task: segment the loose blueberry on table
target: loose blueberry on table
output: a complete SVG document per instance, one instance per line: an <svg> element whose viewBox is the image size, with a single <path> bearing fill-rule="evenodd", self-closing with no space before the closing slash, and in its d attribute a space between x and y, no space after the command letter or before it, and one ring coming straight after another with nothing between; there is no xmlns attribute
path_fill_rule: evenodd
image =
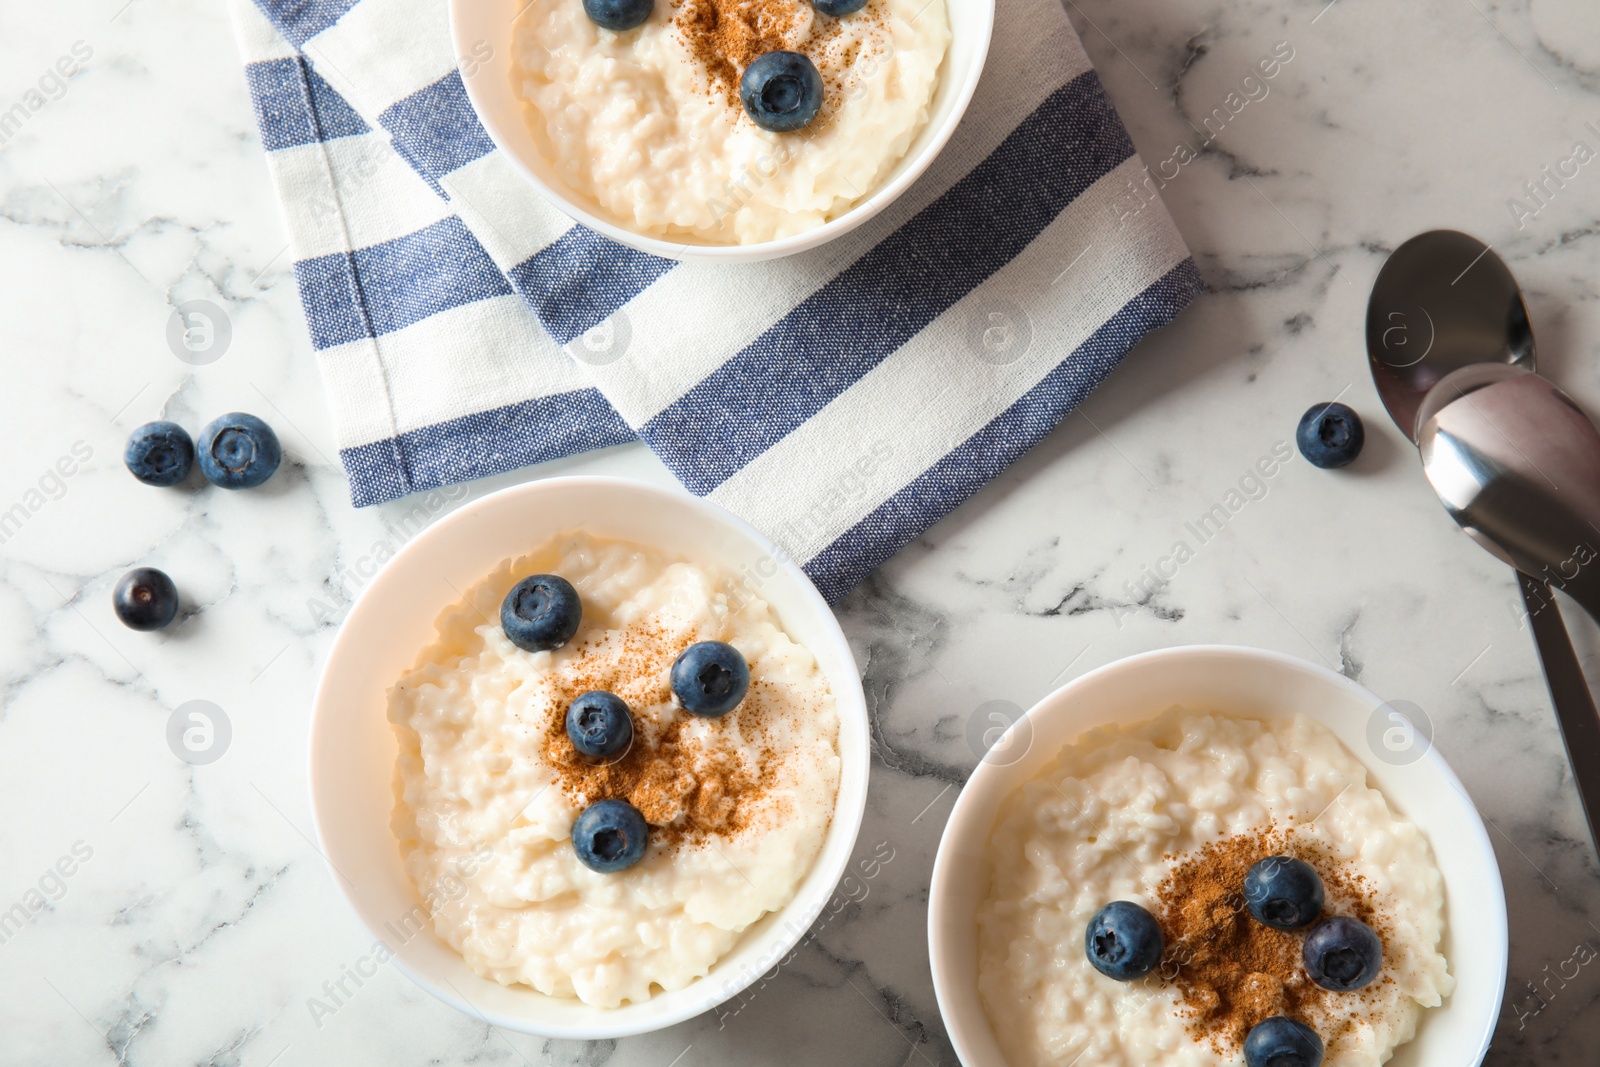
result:
<svg viewBox="0 0 1600 1067"><path fill-rule="evenodd" d="M1247 1067L1319 1067L1323 1059L1324 1049L1322 1041L1312 1029L1299 1021L1283 1016L1273 1016L1256 1025L1247 1036L1243 1050Z"/></svg>
<svg viewBox="0 0 1600 1067"><path fill-rule="evenodd" d="M1302 957L1308 976L1319 986L1337 992L1348 992L1358 990L1371 983L1381 971L1383 953L1381 941L1369 926L1357 919L1345 916L1334 916L1325 920L1312 929L1303 946Z"/></svg>
<svg viewBox="0 0 1600 1067"><path fill-rule="evenodd" d="M155 421L139 427L129 437L124 454L124 461L131 473L142 483L159 487L171 487L183 482L192 468L195 458L195 445L187 431L175 423L167 421Z"/></svg>
<svg viewBox="0 0 1600 1067"><path fill-rule="evenodd" d="M762 54L749 64L740 79L739 94L745 111L758 127L773 132L792 132L809 124L819 112L823 98L823 81L814 63L802 53L781 50Z"/></svg>
<svg viewBox="0 0 1600 1067"><path fill-rule="evenodd" d="M592 691L580 695L569 706L565 722L568 735L578 753L591 760L606 760L626 753L631 746L634 734L631 713L626 703L612 692Z"/></svg>
<svg viewBox="0 0 1600 1067"><path fill-rule="evenodd" d="M1297 446L1304 457L1317 467L1327 469L1341 468L1354 461L1362 450L1364 443L1364 427L1357 413L1342 403L1332 402L1314 406L1306 411L1298 425L1296 435Z"/></svg>
<svg viewBox="0 0 1600 1067"><path fill-rule="evenodd" d="M120 621L129 628L140 631L153 631L169 625L177 615L180 600L175 584L167 574L157 568L138 568L127 573L117 583L113 592L113 607Z"/></svg>
<svg viewBox="0 0 1600 1067"><path fill-rule="evenodd" d="M268 480L279 467L282 457L281 445L274 431L261 419L245 413L236 412L223 415L209 423L202 429L197 445L197 458L201 471L209 481L221 488L238 490L256 487Z"/></svg>
<svg viewBox="0 0 1600 1067"><path fill-rule="evenodd" d="M1159 924L1152 914L1140 905L1125 901L1115 901L1104 906L1088 924L1085 936L1085 950L1090 963L1102 974L1117 981L1133 981L1151 972L1160 961L1164 948L1164 936Z"/></svg>
<svg viewBox="0 0 1600 1067"><path fill-rule="evenodd" d="M583 0L584 10L592 22L605 29L620 32L635 28L648 20L653 8L653 0Z"/></svg>
<svg viewBox="0 0 1600 1067"><path fill-rule="evenodd" d="M1275 929L1288 931L1306 928L1318 918L1323 908L1325 896L1323 884L1315 869L1303 861L1286 856L1272 856L1257 862L1246 875L1244 893L1247 909L1256 920Z"/></svg>
<svg viewBox="0 0 1600 1067"><path fill-rule="evenodd" d="M670 672L671 689L679 704L692 714L709 717L721 717L736 708L748 690L751 675L746 660L733 646L722 642L710 641L692 644L676 658Z"/></svg>
<svg viewBox="0 0 1600 1067"><path fill-rule="evenodd" d="M581 621L582 607L578 593L569 582L557 575L541 574L522 579L508 592L501 606L501 622L506 637L518 647L530 652L549 651L563 646L576 632Z"/></svg>
<svg viewBox="0 0 1600 1067"><path fill-rule="evenodd" d="M642 858L648 845L649 827L641 813L630 803L615 799L605 799L592 804L581 812L574 822L571 839L578 859L591 869L601 873L615 873L631 867Z"/></svg>

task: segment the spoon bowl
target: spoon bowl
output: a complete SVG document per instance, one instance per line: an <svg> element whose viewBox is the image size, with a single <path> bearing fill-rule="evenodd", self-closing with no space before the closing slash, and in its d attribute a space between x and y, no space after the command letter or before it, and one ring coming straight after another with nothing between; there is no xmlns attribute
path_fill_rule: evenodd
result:
<svg viewBox="0 0 1600 1067"><path fill-rule="evenodd" d="M1427 477L1452 516L1473 539L1523 573L1561 588L1600 620L1600 430L1565 392L1536 374L1505 366L1493 371L1473 367L1447 377L1424 401L1418 443Z"/></svg>
<svg viewBox="0 0 1600 1067"><path fill-rule="evenodd" d="M1401 429L1415 442L1420 426L1416 415L1424 397L1446 377L1463 368L1484 364L1508 364L1530 371L1534 369L1534 340L1521 291L1505 262L1486 245L1465 233L1437 229L1409 239L1392 252L1377 276L1367 309L1365 334L1371 372L1384 405Z"/></svg>

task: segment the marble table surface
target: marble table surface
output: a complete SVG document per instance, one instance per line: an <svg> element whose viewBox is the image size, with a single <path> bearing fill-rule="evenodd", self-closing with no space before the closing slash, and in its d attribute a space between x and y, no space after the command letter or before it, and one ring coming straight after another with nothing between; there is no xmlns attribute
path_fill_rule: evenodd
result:
<svg viewBox="0 0 1600 1067"><path fill-rule="evenodd" d="M1511 905L1512 967L1490 1064L1591 1064L1600 1035L1600 969L1573 964L1600 946L1600 880L1509 572L1454 529L1377 400L1364 367L1362 308L1384 255L1413 232L1450 225L1490 241L1526 287L1543 371L1600 412L1600 161L1572 165L1575 141L1600 150L1600 15L1590 0L1065 0L1143 155L1153 167L1189 145L1197 158L1170 168L1164 195L1213 289L1014 468L893 560L838 607L865 674L876 746L863 849L887 843L894 857L850 908L739 1010L615 1044L551 1041L494 1030L435 1001L390 967L360 984L330 1017L310 1004L369 949L311 842L304 753L310 694L338 620L375 547L483 492L530 477L580 471L670 480L637 445L520 472L451 493L355 512L346 494L227 15L209 0L5 0L0 69L0 342L8 404L0 511L11 516L0 550L0 913L27 916L0 926L0 1064L618 1064L954 1064L932 991L925 948L926 886L940 830L975 759L966 724L994 701L1023 709L1069 677L1133 652L1180 643L1229 642L1278 649L1331 667L1423 712L1489 825ZM254 496L143 489L120 466L128 429L163 412L190 425L235 408L265 415L284 435L289 463ZM1292 461L1177 569L1161 561L1313 404L1339 396L1366 416L1370 443L1353 468L1332 474ZM114 578L141 563L178 574L194 614L166 637L124 631L109 610ZM191 699L221 707L232 729L226 753L208 766L180 762L167 747L168 720ZM232 336L223 358L202 367L176 358L167 336L174 307L192 299L223 308ZM1278 77L1199 143L1195 131L1280 41L1293 53ZM1591 676L1600 681L1600 636L1568 607Z"/></svg>

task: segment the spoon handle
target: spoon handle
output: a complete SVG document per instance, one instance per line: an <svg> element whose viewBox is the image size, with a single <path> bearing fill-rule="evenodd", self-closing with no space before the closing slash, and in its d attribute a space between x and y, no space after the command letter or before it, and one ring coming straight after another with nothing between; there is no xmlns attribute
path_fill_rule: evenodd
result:
<svg viewBox="0 0 1600 1067"><path fill-rule="evenodd" d="M1533 635L1591 835L1591 841L1600 849L1600 716L1583 674L1552 591L1546 583L1518 572L1518 578Z"/></svg>

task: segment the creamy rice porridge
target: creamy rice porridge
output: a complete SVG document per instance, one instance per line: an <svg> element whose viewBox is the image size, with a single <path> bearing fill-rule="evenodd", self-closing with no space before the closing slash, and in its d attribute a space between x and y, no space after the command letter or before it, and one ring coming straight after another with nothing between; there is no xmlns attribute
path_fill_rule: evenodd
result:
<svg viewBox="0 0 1600 1067"><path fill-rule="evenodd" d="M870 0L863 9L836 18L820 13L806 0L656 0L647 21L638 28L615 33L591 22L580 0L533 0L516 27L514 83L541 151L572 191L598 205L602 215L645 234L721 244L758 242L800 233L836 217L876 189L907 151L926 122L951 34L944 0ZM758 127L739 103L739 79L755 56L778 50L804 53L820 72L824 89L821 112L806 128L778 134Z"/></svg>
<svg viewBox="0 0 1600 1067"><path fill-rule="evenodd" d="M1455 986L1439 946L1444 924L1442 882L1425 837L1366 782L1366 771L1327 728L1304 716L1261 722L1174 709L1140 727L1091 731L1004 801L989 846L993 882L979 913L979 992L1010 1067L1080 1062L1105 1067L1242 1065L1240 1036L1266 1016L1286 1014L1311 1026L1326 1044L1325 1067L1376 1067L1413 1036L1424 1008L1439 1005ZM1282 851L1313 864L1327 887L1326 911L1362 916L1382 938L1382 972L1356 992L1333 993L1286 969L1274 976L1270 937L1290 944L1297 969L1303 935L1266 930L1231 902L1198 900L1218 870L1239 877L1248 863ZM1140 903L1158 917L1167 941L1160 966L1138 981L1115 982L1092 967L1085 951L1085 928L1103 905L1120 900ZM1233 977L1217 977L1224 944L1239 931L1259 940ZM1228 853L1247 858L1230 868L1223 861Z"/></svg>
<svg viewBox="0 0 1600 1067"><path fill-rule="evenodd" d="M438 618L437 637L389 693L389 716L400 740L393 829L435 931L481 976L608 1008L686 986L706 973L759 917L788 904L821 848L834 810L840 772L836 705L816 660L786 635L766 605L735 588L733 575L714 566L671 559L644 547L573 534L499 567ZM582 620L575 636L554 651L527 652L503 633L499 605L518 580L541 571L565 577L582 597ZM675 657L693 642L729 642L748 660L751 684L741 704L718 719L691 715L674 704L668 680ZM604 874L579 862L571 838L578 813L605 797L632 802L651 825L645 856L628 869ZM579 694L597 690L613 692L631 708L635 734L627 753L603 764L582 759L566 733L565 710Z"/></svg>

